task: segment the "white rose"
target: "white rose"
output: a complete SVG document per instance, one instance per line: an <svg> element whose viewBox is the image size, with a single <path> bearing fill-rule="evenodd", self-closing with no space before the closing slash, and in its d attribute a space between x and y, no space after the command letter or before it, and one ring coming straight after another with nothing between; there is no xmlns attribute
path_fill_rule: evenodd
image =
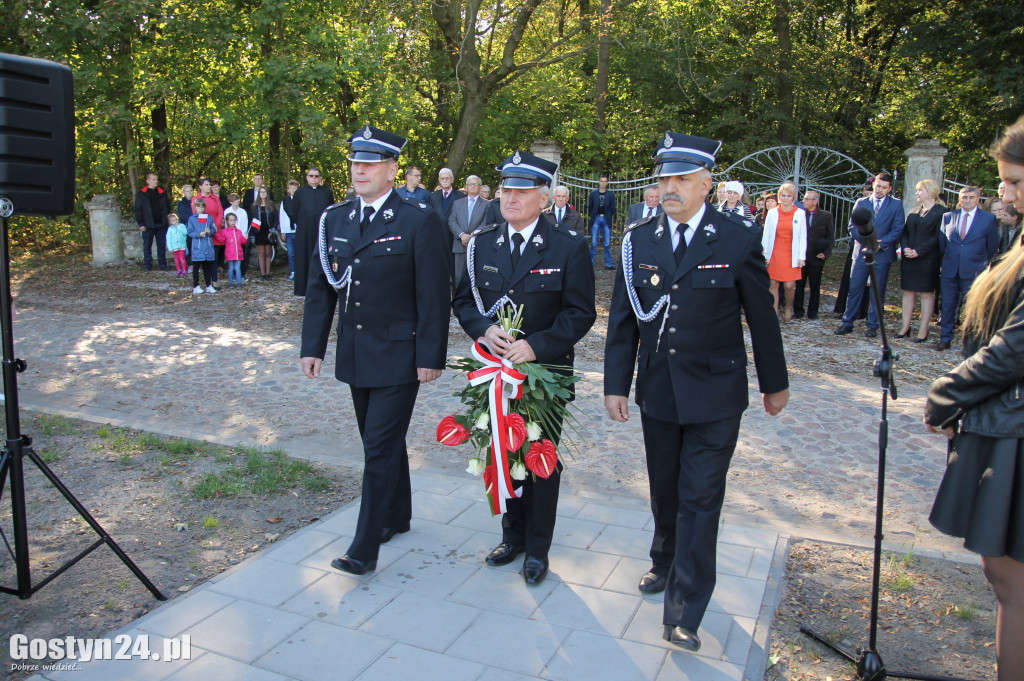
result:
<svg viewBox="0 0 1024 681"><path fill-rule="evenodd" d="M523 462L517 461L512 466L510 470L510 476L515 480L521 481L526 479L527 475L527 470Z"/></svg>
<svg viewBox="0 0 1024 681"><path fill-rule="evenodd" d="M490 424L490 418L489 413L485 412L479 416L474 424L473 428L476 430L480 430L484 431L489 430Z"/></svg>
<svg viewBox="0 0 1024 681"><path fill-rule="evenodd" d="M542 432L540 424L533 422L527 422L527 437L530 442L540 440L542 436Z"/></svg>
<svg viewBox="0 0 1024 681"><path fill-rule="evenodd" d="M472 475L479 476L484 472L486 465L482 459L478 458L471 458L469 461L466 471Z"/></svg>

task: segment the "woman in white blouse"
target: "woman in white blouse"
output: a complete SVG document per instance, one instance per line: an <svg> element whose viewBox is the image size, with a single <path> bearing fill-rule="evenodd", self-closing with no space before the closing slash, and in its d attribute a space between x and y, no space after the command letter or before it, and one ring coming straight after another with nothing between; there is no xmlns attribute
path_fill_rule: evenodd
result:
<svg viewBox="0 0 1024 681"><path fill-rule="evenodd" d="M807 225L805 212L794 205L798 190L793 182L786 182L780 186L777 194L779 206L768 211L763 229L762 244L771 282L770 288L776 310L779 298L778 289L781 282L785 293L785 311L783 319L787 324L793 317L793 304L795 292L795 283L802 278L802 269L805 263L807 246Z"/></svg>

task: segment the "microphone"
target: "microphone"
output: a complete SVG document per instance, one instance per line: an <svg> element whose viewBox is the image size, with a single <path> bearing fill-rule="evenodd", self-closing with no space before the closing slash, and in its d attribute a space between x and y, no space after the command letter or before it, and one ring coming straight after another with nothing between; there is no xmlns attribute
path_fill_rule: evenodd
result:
<svg viewBox="0 0 1024 681"><path fill-rule="evenodd" d="M857 240L859 241L866 251L873 253L879 251L879 246L878 237L873 224L871 211L863 206L859 206L851 213L851 221L856 228L860 236Z"/></svg>

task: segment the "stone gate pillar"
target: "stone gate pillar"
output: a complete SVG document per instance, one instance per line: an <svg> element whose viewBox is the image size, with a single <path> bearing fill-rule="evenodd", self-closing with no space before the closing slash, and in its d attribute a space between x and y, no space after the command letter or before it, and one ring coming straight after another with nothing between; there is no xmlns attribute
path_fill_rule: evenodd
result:
<svg viewBox="0 0 1024 681"><path fill-rule="evenodd" d="M534 155L557 164L560 166L563 149L556 141L549 139L542 139L534 142L530 148L530 153ZM560 168L556 173L552 187L557 186L560 172Z"/></svg>
<svg viewBox="0 0 1024 681"><path fill-rule="evenodd" d="M95 267L113 263L121 263L124 259L124 251L122 238L121 215L119 203L114 195L98 195L85 205L89 214L93 257L92 263Z"/></svg>
<svg viewBox="0 0 1024 681"><path fill-rule="evenodd" d="M906 150L905 155L909 158L904 178L903 206L906 214L917 208L918 204L915 193L917 183L925 179L932 179L942 187L944 174L943 166L944 162L944 156L949 152L937 140L929 139L917 139L912 147Z"/></svg>

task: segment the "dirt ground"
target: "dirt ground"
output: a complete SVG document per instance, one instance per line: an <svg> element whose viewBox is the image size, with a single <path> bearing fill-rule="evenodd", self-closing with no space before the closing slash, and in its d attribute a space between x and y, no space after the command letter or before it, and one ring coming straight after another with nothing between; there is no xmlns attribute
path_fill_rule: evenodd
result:
<svg viewBox="0 0 1024 681"><path fill-rule="evenodd" d="M54 451L55 469L120 544L171 598L337 507L358 494L358 472L318 467L332 481L327 492L292 490L282 494L199 501L188 491L196 478L212 468L229 465L224 455L206 454L168 463L160 446L130 454L130 462L90 425L73 421L72 433L43 435L36 416L22 429L36 436L36 451ZM15 254L12 267L16 307L79 313L83 310L114 311L142 319L171 312L194 326L222 324L227 314L239 328L292 337L301 321L301 300L291 295L291 285L280 272L271 282L253 281L241 289L193 297L190 283L164 272L143 272L137 264L93 268L86 252L62 255ZM979 567L916 558L903 567L910 585L885 597L880 649L889 666L974 678L994 678L994 603ZM805 622L854 647L866 643L865 616L870 579L869 555L857 548L797 542L787 562L787 586L771 638L772 663L764 679L847 679L856 676L849 666L825 654L823 648L798 633L798 625ZM33 636L96 636L124 625L153 607L155 601L109 551L102 547L27 601L0 595L0 641L17 631ZM807 323L795 322L785 327L790 372L822 379L869 373L878 351L840 337L811 332ZM44 500L41 488L32 487L28 502L37 512L30 527L34 575L46 575L92 537L61 498ZM926 384L955 364L957 353L905 346L914 361L898 366L901 383ZM578 358L594 361L601 359L614 273L600 269L596 272L598 319L594 329L577 347ZM826 269L821 318L830 322L841 261L837 256ZM886 311L887 329L898 330L898 285L891 282ZM10 560L0 561L0 584L14 583ZM0 507L0 523L9 539L9 507Z"/></svg>
<svg viewBox="0 0 1024 681"><path fill-rule="evenodd" d="M339 467L295 462L303 472L294 482L283 481L275 493L246 492L232 497L216 481L234 482L224 471L246 469L256 452L201 445L49 415L22 414L22 431L33 435L33 448L165 597L174 598L358 496L361 473ZM99 637L138 618L160 603L105 544L24 601L9 595L0 595L0 640L6 643L14 633L23 633L30 638ZM25 485L32 582L35 586L99 537L31 462L25 458ZM18 583L14 561L5 551L0 563L0 584L13 588ZM0 512L0 528L8 542L14 542L8 489ZM9 647L3 644L0 661L5 671L10 671ZM273 465L260 466L263 475L274 476ZM201 499L197 491L214 496ZM22 678L17 671L10 678Z"/></svg>
<svg viewBox="0 0 1024 681"><path fill-rule="evenodd" d="M995 599L980 567L915 556L912 552L905 555L882 555L877 640L877 650L888 670L959 679L995 679ZM873 553L859 548L797 540L791 546L786 571L787 586L773 625L766 681L834 681L857 678L855 667L799 631L803 625L858 657L858 647L868 647Z"/></svg>

